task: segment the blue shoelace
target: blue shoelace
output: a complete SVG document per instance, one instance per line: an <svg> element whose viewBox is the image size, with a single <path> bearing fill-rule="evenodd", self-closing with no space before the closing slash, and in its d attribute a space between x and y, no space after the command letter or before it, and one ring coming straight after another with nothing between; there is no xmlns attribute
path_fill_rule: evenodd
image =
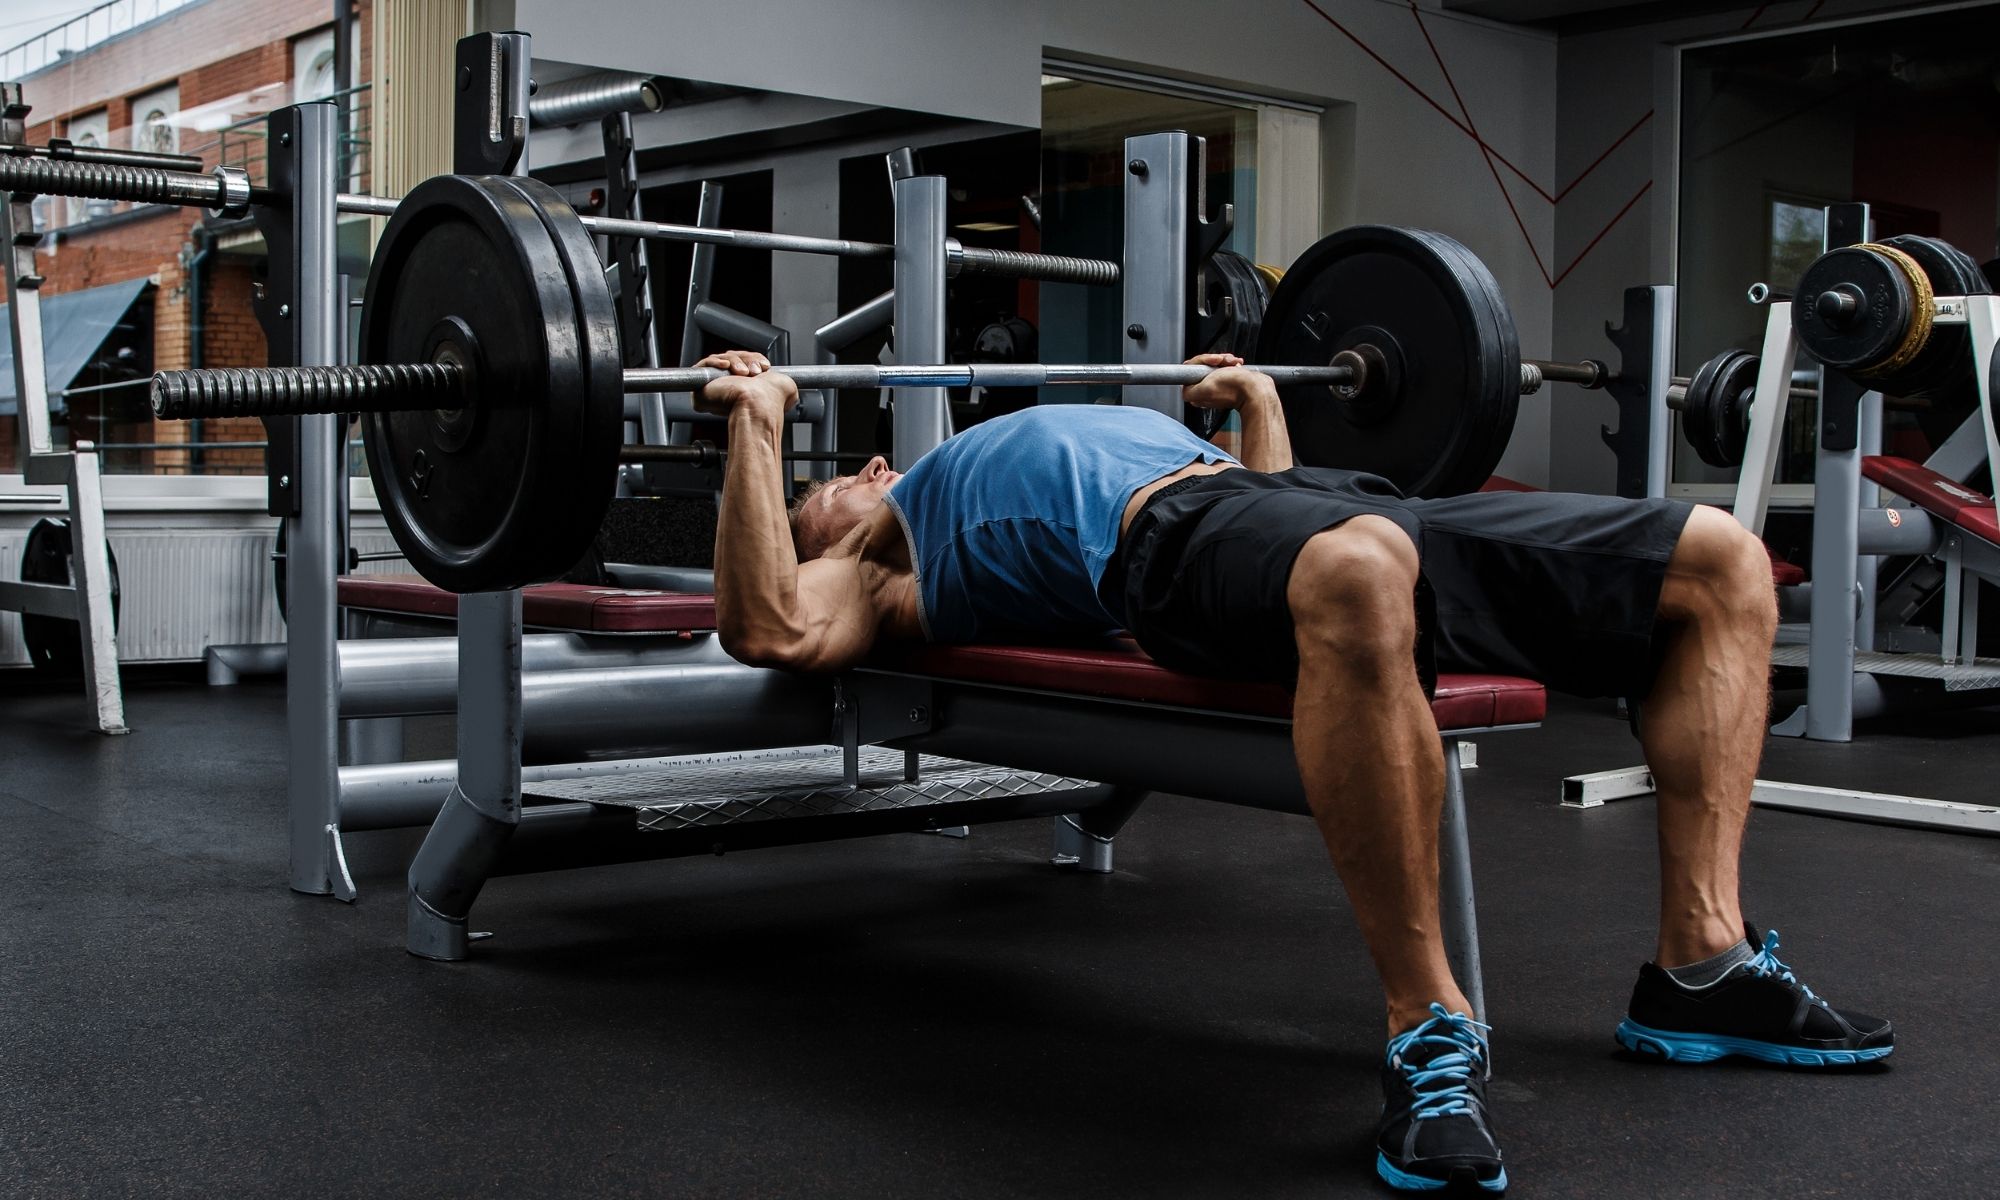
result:
<svg viewBox="0 0 2000 1200"><path fill-rule="evenodd" d="M1409 1031L1392 1038L1387 1047L1387 1063L1403 1071L1416 1096L1411 1113L1418 1121L1469 1112L1469 1088L1476 1070L1483 1070L1487 1048L1482 1034L1492 1028L1461 1013L1448 1012L1441 1004L1434 1002L1429 1006L1433 1017ZM1421 1065L1400 1061L1412 1047L1422 1045L1446 1048Z"/></svg>
<svg viewBox="0 0 2000 1200"><path fill-rule="evenodd" d="M1798 980L1791 968L1775 955L1780 943L1778 932L1774 929L1767 932L1760 950L1742 965L1759 977L1775 977L1781 981L1799 987L1809 1001L1816 1003L1823 1003L1811 989Z"/></svg>

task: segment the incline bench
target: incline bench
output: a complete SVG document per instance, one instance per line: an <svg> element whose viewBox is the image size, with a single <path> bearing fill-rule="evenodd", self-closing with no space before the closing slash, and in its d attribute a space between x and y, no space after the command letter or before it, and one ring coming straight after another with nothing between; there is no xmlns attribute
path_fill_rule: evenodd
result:
<svg viewBox="0 0 2000 1200"><path fill-rule="evenodd" d="M1867 479L1910 501L1951 528L1958 536L1946 536L1937 554L1945 570L1943 619L1941 629L1941 662L1947 666L1992 660L1978 660L1978 586L1966 586L1965 572L1991 583L2000 584L2000 523L1994 499L1913 460L1892 456L1864 456L1860 469ZM1975 419L1984 419L1983 413L1975 413Z"/></svg>
<svg viewBox="0 0 2000 1200"><path fill-rule="evenodd" d="M976 646L886 645L868 662L833 681L826 747L808 751L700 755L613 780L543 781L522 788L541 803L521 810L517 827L485 865L487 875L1050 815L1058 817L1058 861L1109 871L1111 839L1147 792L1160 791L1286 812L1308 812L1290 744L1291 690L1280 685L1213 680L1168 671L1123 639L1080 646ZM1445 675L1431 706L1445 744L1446 790L1441 848L1443 909L1453 964L1476 1007L1483 1011L1458 739L1469 735L1537 725L1545 714L1545 690L1536 682L1509 677ZM523 589L520 620L525 627L675 638L712 636L712 597L552 584ZM344 577L338 582L341 606L401 618L451 620L460 597L407 577Z"/></svg>

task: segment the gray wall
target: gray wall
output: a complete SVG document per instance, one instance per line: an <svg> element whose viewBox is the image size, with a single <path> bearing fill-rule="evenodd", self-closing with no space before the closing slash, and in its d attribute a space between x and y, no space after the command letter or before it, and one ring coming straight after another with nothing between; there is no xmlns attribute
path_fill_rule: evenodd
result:
<svg viewBox="0 0 2000 1200"><path fill-rule="evenodd" d="M1512 303L1525 354L1545 352L1550 344L1551 292L1528 244L1547 250L1557 233L1555 211L1511 179L1527 237L1515 226L1478 144L1310 7L1292 0L1021 0L1001 7L943 3L932 0L679 0L669 7L645 0L604 0L588 5L541 0L514 0L511 24L534 35L537 58L659 73L1029 128L1040 125L1040 66L1046 54L1334 105L1323 124L1328 176L1321 223L1324 230L1364 221L1431 227L1463 240L1491 266ZM1445 13L1422 3L1424 23L1482 137L1537 181L1554 176L1557 46L1553 35ZM1319 0L1326 12L1449 112L1460 108L1410 9L1376 0ZM1501 472L1536 484L1548 481L1549 412L1545 398L1527 399Z"/></svg>

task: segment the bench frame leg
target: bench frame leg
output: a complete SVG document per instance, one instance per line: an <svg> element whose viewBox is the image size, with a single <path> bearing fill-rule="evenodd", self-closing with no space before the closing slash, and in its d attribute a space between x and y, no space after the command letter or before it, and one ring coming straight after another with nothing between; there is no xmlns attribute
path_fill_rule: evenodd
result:
<svg viewBox="0 0 2000 1200"><path fill-rule="evenodd" d="M1440 834L1440 909L1446 952L1455 977L1473 1007L1473 1018L1484 1021L1486 1017L1464 791L1457 738L1444 738L1445 782Z"/></svg>
<svg viewBox="0 0 2000 1200"><path fill-rule="evenodd" d="M458 622L459 653L458 766L455 785L408 870L407 949L416 956L446 961L462 960L469 954L469 911L521 820L522 673L521 668L522 605L520 591L469 594L461 597Z"/></svg>
<svg viewBox="0 0 2000 1200"><path fill-rule="evenodd" d="M1138 788L1113 788L1112 797L1104 804L1085 812L1058 815L1053 821L1052 865L1073 868L1086 873L1109 874L1114 870L1113 839L1149 793Z"/></svg>

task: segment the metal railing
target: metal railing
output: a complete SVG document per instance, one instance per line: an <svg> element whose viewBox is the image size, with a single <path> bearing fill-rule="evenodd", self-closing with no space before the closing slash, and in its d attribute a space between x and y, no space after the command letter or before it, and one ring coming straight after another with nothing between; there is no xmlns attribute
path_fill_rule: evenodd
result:
<svg viewBox="0 0 2000 1200"><path fill-rule="evenodd" d="M55 27L0 52L0 79L15 81L72 55L78 54L195 1L191 0L109 0Z"/></svg>
<svg viewBox="0 0 2000 1200"><path fill-rule="evenodd" d="M316 99L336 100L345 111L344 127L339 134L339 173L344 191L363 192L371 191L370 140L372 111L370 101L371 84L363 84ZM260 114L240 120L217 131L212 139L184 152L199 154L206 164L233 167L246 171L253 186L261 187L266 181L267 148L266 144L267 114Z"/></svg>

